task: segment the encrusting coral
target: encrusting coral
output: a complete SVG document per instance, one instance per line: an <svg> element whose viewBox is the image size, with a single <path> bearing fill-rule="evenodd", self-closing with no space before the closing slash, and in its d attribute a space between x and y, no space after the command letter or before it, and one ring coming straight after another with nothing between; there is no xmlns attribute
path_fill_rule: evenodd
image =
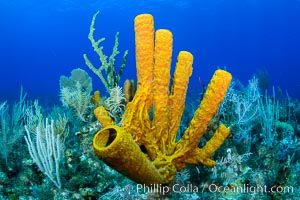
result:
<svg viewBox="0 0 300 200"><path fill-rule="evenodd" d="M229 130L224 125L220 125L212 138L201 148L198 147L199 141L205 132L210 121L217 111L225 95L231 80L231 74L222 70L217 70L208 86L204 97L199 107L195 112L194 116L184 134L180 140L176 141L176 138L185 105L185 101L189 78L192 73L192 68L193 58L192 54L186 51L181 51L178 56L176 67L173 78L172 88L169 92L170 76L170 69L172 54L172 45L173 41L172 34L169 30L157 30L154 37L154 23L152 15L147 14L142 14L135 18L136 61L138 85L136 93L132 101L127 103L121 126L116 126L105 109L101 106L96 108L94 112L97 118L104 128L97 133L94 138L93 143L95 154L102 160L115 169L138 183L151 184L155 183L168 184L172 182L176 171L184 168L190 164L196 164L200 163L209 167L213 167L216 163L209 158L222 144L229 134ZM153 120L150 116L153 109Z"/></svg>

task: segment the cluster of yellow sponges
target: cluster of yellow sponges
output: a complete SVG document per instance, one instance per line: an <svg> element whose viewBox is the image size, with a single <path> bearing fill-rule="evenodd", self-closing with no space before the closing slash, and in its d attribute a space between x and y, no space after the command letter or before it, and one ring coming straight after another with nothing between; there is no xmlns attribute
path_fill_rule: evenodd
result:
<svg viewBox="0 0 300 200"><path fill-rule="evenodd" d="M103 107L99 107L95 109L95 115L104 128L95 135L93 143L95 154L110 166L138 183L150 184L155 183L167 184L172 182L176 171L185 167L189 164L196 164L200 163L209 167L213 167L216 163L209 158L221 145L229 134L229 130L224 125L220 125L213 137L208 141L204 147L200 148L198 146L199 141L205 132L210 121L218 109L220 104L223 100L231 80L231 74L225 71L221 70L216 71L196 112L182 138L178 142L176 139L185 105L185 101L189 78L192 72L193 57L191 53L185 51L181 51L178 56L171 91L169 91L173 39L172 34L169 30L157 30L154 37L154 24L153 17L148 14L143 14L135 17L136 61L138 84L136 93L132 101L127 104L121 126L115 126L112 120ZM153 120L148 116L153 106Z"/></svg>

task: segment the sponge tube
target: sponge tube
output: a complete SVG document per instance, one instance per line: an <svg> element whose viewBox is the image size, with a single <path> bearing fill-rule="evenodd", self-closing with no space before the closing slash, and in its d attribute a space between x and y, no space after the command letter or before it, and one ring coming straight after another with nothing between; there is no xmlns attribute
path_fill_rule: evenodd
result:
<svg viewBox="0 0 300 200"><path fill-rule="evenodd" d="M112 125L105 128L97 133L94 138L93 143L94 151L96 155L108 165L126 176L132 180L138 183L149 184L147 185L158 183L164 183L164 179L155 167L141 150L139 146L135 142L130 134L126 132L123 128Z"/></svg>

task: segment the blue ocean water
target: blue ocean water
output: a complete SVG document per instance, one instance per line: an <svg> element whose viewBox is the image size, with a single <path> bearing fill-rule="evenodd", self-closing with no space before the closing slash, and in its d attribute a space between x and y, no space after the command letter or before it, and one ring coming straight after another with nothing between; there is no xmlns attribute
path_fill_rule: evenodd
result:
<svg viewBox="0 0 300 200"><path fill-rule="evenodd" d="M102 85L86 66L82 54L87 53L96 62L98 61L87 37L92 16L96 11L100 10L96 25L96 36L106 38L104 44L104 51L110 54L116 32L120 31L120 51L129 50L129 56L124 78L135 78L134 35L133 26L133 19L137 14L150 13L155 17L155 29L163 28L170 29L173 33L174 39L173 68L175 63L177 53L181 50L187 50L193 53L195 59L191 86L199 86L198 77L207 84L216 68L225 68L232 73L234 77L245 83L260 69L267 70L271 86L279 87L293 95L299 94L300 82L298 76L300 61L299 51L300 41L300 0L245 0L241 1L231 0L180 0L140 1L126 0L120 1L112 0L92 1L84 2L76 0L32 1L12 0L0 2L0 66L1 70L0 81L1 100L18 98L21 84L30 97L35 98L58 99L59 89L59 76L64 75L70 75L71 70L79 67L86 70L93 78L93 89L101 89Z"/></svg>
<svg viewBox="0 0 300 200"><path fill-rule="evenodd" d="M0 199L149 199L166 197L172 199L300 199L300 82L299 78L300 56L300 0L108 0L50 0L7 0L0 2L0 182ZM92 17L99 10L95 25L95 38L107 38L102 44L104 53L109 56L115 42L115 33L119 32L119 52L115 64L119 68L124 50L130 50L120 86L128 79L136 79L135 56L134 19L138 14L147 13L154 15L155 29L169 29L173 34L172 73L180 50L190 51L194 57L193 71L182 117L180 111L172 109L176 102L168 99L167 118L149 122L148 118L155 119L155 106L144 109L150 97L146 95L136 104L128 104L124 97L115 93L108 94L99 78L86 66L83 54L87 54L92 63L99 64L99 58L94 51L88 38ZM208 94L207 102L194 117L204 91L215 71L220 68L229 71L234 79L222 103L214 105L217 98ZM168 184L160 184L159 188L180 186L182 191L172 187L172 191L166 195L159 191L152 191L147 185L140 192L136 173L151 174L159 169L162 176L168 176ZM60 88L61 76L71 77L71 71L77 68L85 70L92 79L93 90L89 90L89 79L78 81L78 89L71 78L65 78L65 88ZM107 116L100 115L99 119L113 119L115 125L110 133L96 118L94 112L101 105ZM117 143L123 148L109 149L123 130L132 132L134 139ZM171 146L165 140L177 124L178 129L175 143L184 145ZM98 155L95 148L102 145L113 152L107 160ZM140 173L141 166L140 157L144 157L153 167ZM128 123L123 125L125 108L135 109ZM267 95L260 87L254 75L269 85ZM255 186L278 189L276 191L250 191ZM92 96L95 90L101 90L101 102L93 101L96 95ZM97 142L96 133L103 133L103 141ZM130 155L132 148L136 150L128 160L119 154ZM190 131L193 137L184 135L190 126L194 130ZM26 98L20 98L20 88L26 94ZM174 124L173 117L178 113L179 118ZM236 188L245 190L233 192ZM245 87L240 88L239 80ZM198 142L197 134L202 134Z"/></svg>

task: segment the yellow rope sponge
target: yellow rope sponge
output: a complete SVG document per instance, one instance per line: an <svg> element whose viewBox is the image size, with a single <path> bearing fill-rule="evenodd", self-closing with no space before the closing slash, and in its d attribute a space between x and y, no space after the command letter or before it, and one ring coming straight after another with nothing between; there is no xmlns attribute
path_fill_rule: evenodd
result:
<svg viewBox="0 0 300 200"><path fill-rule="evenodd" d="M182 169L190 164L202 164L212 168L215 164L215 161L211 160L211 156L222 144L229 134L229 129L221 124L212 138L201 149L198 146L199 141L205 132L210 121L218 110L220 104L223 100L231 80L231 74L223 70L216 70L210 82L198 109L195 111L194 116L184 134L180 140L176 141L181 119L185 108L185 100L189 79L192 73L193 55L186 51L180 51L178 57L170 91L170 72L172 56L172 48L173 38L172 33L168 30L163 29L157 30L154 37L154 21L152 16L148 14L143 14L135 18L136 63L138 84L136 93L132 101L127 103L121 126L113 125L113 121L105 111L103 107L96 108L94 112L104 129L99 131L95 136L93 142L94 151L97 156L109 165L129 178L139 183L150 184L168 184L172 183L176 171Z"/></svg>

